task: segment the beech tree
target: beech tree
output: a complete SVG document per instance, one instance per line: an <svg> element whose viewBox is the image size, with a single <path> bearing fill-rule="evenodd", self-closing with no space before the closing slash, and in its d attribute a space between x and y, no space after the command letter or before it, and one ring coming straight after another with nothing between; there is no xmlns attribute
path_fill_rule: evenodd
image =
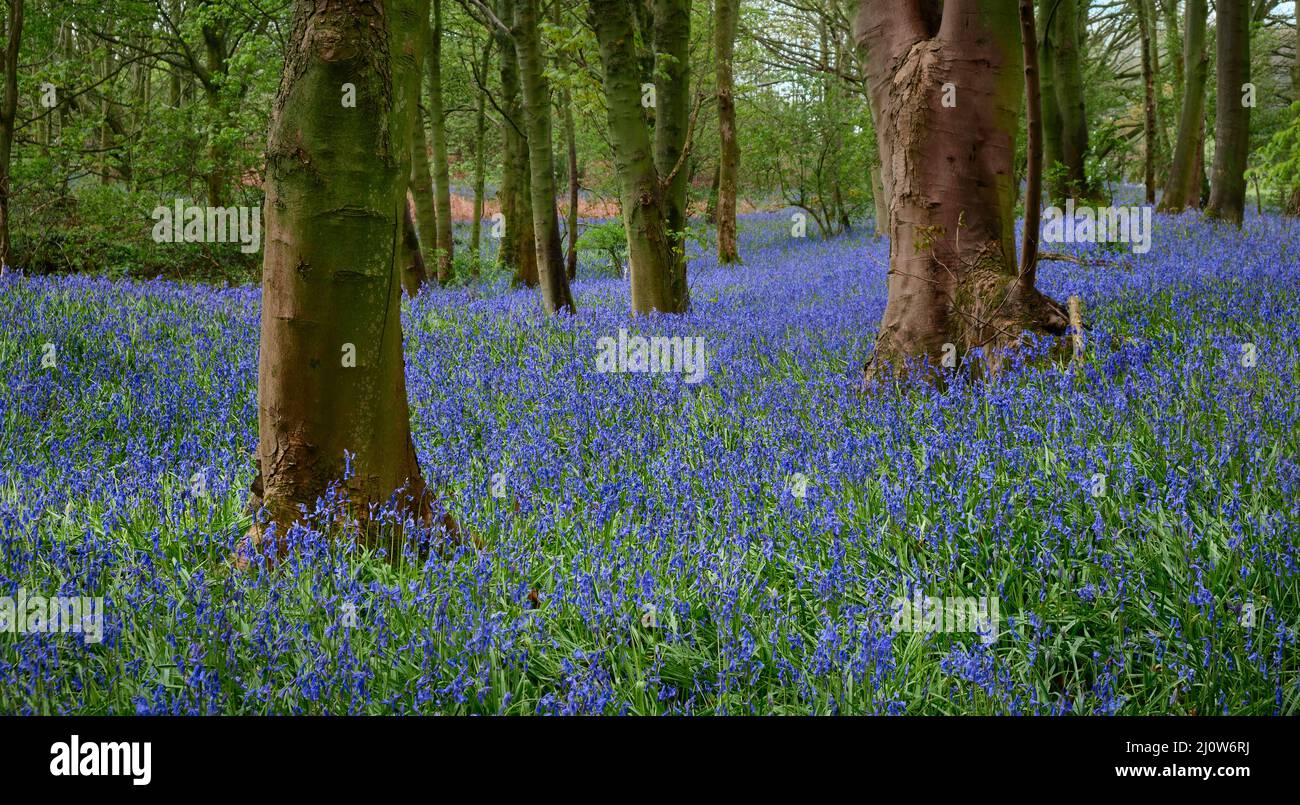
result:
<svg viewBox="0 0 1300 805"><path fill-rule="evenodd" d="M1250 80L1250 4L1245 0L1220 0L1216 5L1216 93L1215 151L1211 173L1211 193L1205 212L1208 217L1223 219L1240 227L1243 219L1246 189L1245 171L1248 155L1250 131L1250 104L1255 89L1246 86Z"/></svg>
<svg viewBox="0 0 1300 805"><path fill-rule="evenodd" d="M518 74L522 92L529 170L529 186L538 283L541 287L543 305L550 314L566 309L571 312L576 309L569 286L556 202L556 184L553 169L551 98L550 86L544 72L544 61L538 28L538 0L518 0L513 9L513 18L499 19L483 4L478 5L504 37L509 37L518 61Z"/></svg>
<svg viewBox="0 0 1300 805"><path fill-rule="evenodd" d="M505 148L502 157L502 178L499 194L504 224L498 260L503 264L514 269L512 284L534 287L540 284L531 205L529 145L520 93L519 65L514 39L505 25L491 25L501 54L500 74L501 94L500 110ZM494 15L500 20L514 19L516 0L498 0Z"/></svg>
<svg viewBox="0 0 1300 805"><path fill-rule="evenodd" d="M1174 154L1158 210L1162 212L1179 212L1190 206L1199 206L1199 183L1197 179L1197 166L1202 146L1203 116L1205 87L1208 71L1208 54L1205 47L1207 13L1206 0L1187 0L1184 13L1183 71L1184 87Z"/></svg>
<svg viewBox="0 0 1300 805"><path fill-rule="evenodd" d="M415 59L421 27L416 0L390 0L378 5L362 0L295 0L283 75L273 110L267 153L265 243L258 382L259 468L252 501L282 533L335 482L340 482L357 520L365 521L372 505L392 501L422 522L431 522L432 503L417 461L410 430L402 344L400 293L412 130L417 107L418 75ZM340 90L348 84L355 88L355 108L340 104ZM256 525L249 537L256 543L263 533Z"/></svg>
<svg viewBox="0 0 1300 805"><path fill-rule="evenodd" d="M890 254L887 303L874 352L863 373L869 383L890 366L895 372L916 357L941 365L946 352L959 358L974 349L984 350L991 369L997 369L1000 351L1016 345L1025 332L1063 334L1069 320L1061 306L1036 289L1033 271L1017 270L1014 228L1017 191L1014 167L1016 134L1024 89L1022 44L1016 3L1005 0L948 0L941 7L925 0L860 0L854 35L864 52L878 142L889 222Z"/></svg>
<svg viewBox="0 0 1300 805"><path fill-rule="evenodd" d="M15 128L18 97L18 60L21 42L23 22L23 0L7 0L7 16L3 18L5 39L3 97L0 97L0 272L7 270L11 259L10 207L10 167Z"/></svg>
<svg viewBox="0 0 1300 805"><path fill-rule="evenodd" d="M427 32L427 47L425 53L425 65L427 80L430 144L432 151L432 177L434 181L436 217L437 277L439 282L444 284L452 280L453 252L453 230L447 141L442 86L441 53L443 31L442 22L442 0L432 0L432 20L425 19L423 23Z"/></svg>
<svg viewBox="0 0 1300 805"><path fill-rule="evenodd" d="M1039 38L1038 51L1043 110L1044 156L1050 196L1055 199L1087 197L1092 193L1086 174L1085 162L1089 147L1080 46L1079 0L1039 0Z"/></svg>
<svg viewBox="0 0 1300 805"><path fill-rule="evenodd" d="M720 141L719 167L717 173L717 201L716 212L718 261L724 264L741 262L737 246L736 199L740 155L736 126L732 61L736 34L739 0L715 0L714 24L715 28L714 36L716 87Z"/></svg>
<svg viewBox="0 0 1300 805"><path fill-rule="evenodd" d="M643 106L642 66L637 49L637 30L633 6L628 0L589 0L589 18L599 44L610 141L621 191L622 216L627 238L632 311L686 312L690 305L684 248L687 183L684 169L689 125L689 76L690 0L652 0L650 20L654 50L653 84L654 128L652 141Z"/></svg>

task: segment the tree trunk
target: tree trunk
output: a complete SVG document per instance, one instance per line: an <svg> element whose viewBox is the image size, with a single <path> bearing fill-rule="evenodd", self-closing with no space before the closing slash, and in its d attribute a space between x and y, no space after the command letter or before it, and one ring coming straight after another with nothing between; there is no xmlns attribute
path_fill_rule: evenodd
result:
<svg viewBox="0 0 1300 805"><path fill-rule="evenodd" d="M410 193L414 207L414 229L417 235L422 266L428 279L437 279L431 272L436 264L436 243L437 233L434 195L425 127L422 107L417 106L412 125L412 152L410 184ZM420 36L420 48L416 55L417 75L423 77L425 70L425 62L429 57L428 48L430 43L427 37ZM429 14L429 0L417 0L416 13L424 20Z"/></svg>
<svg viewBox="0 0 1300 805"><path fill-rule="evenodd" d="M737 24L737 0L715 0L715 23L714 40L720 145L718 180L717 223L718 260L720 264L738 263L736 195L740 155L736 127L732 62Z"/></svg>
<svg viewBox="0 0 1300 805"><path fill-rule="evenodd" d="M1196 206L1199 196L1199 185L1196 180L1198 153L1201 149L1199 133L1203 124L1204 94L1208 68L1208 56L1205 47L1207 10L1206 0L1187 0L1184 16L1185 31L1183 48L1184 62L1184 90L1180 111L1178 135L1166 185L1158 209L1163 212L1180 212L1190 206Z"/></svg>
<svg viewBox="0 0 1300 805"><path fill-rule="evenodd" d="M1044 128L1044 155L1050 180L1049 193L1054 199L1089 197L1094 193L1087 179L1085 162L1089 146L1080 49L1078 0L1039 0L1043 31L1039 46Z"/></svg>
<svg viewBox="0 0 1300 805"><path fill-rule="evenodd" d="M437 222L433 183L430 168L429 154L422 111L417 108L413 127L412 150L412 165L410 181L410 189L414 205L414 223L422 253L422 262L430 280L436 280L437 232Z"/></svg>
<svg viewBox="0 0 1300 805"><path fill-rule="evenodd" d="M502 163L502 182L498 196L505 225L498 258L503 265L514 269L512 285L534 287L539 284L530 197L530 164L524 117L520 97L518 61L513 38L508 34L497 30L495 34L501 54L500 75L504 140L505 145ZM503 20L513 20L515 0L499 0L497 16Z"/></svg>
<svg viewBox="0 0 1300 805"><path fill-rule="evenodd" d="M580 188L580 175L575 127L572 109L572 102L567 90L562 99L564 108L563 115L567 153L568 208L566 223L567 242L566 261L566 276L571 281L576 279L578 260L577 245L579 234Z"/></svg>
<svg viewBox="0 0 1300 805"><path fill-rule="evenodd" d="M890 209L890 266L887 302L874 353L863 374L869 383L887 369L899 373L912 358L925 358L937 367L953 348L959 355L981 348L989 371L999 368L1002 350L1015 346L1025 332L1064 333L1068 319L1061 307L1035 289L1032 276L1018 271L1015 252L1014 207L1018 193L1014 178L1015 139L1021 105L1023 60L1016 4L991 0L947 0L939 17L923 0L860 0L855 35L864 50L879 148ZM951 81L959 87L956 107L942 106L942 86Z"/></svg>
<svg viewBox="0 0 1300 805"><path fill-rule="evenodd" d="M632 9L624 0L589 0L589 18L599 43L610 138L621 192L622 213L627 239L632 310L636 313L661 312L684 312L689 306L684 265L677 252L678 241L672 234L669 212L673 206L655 164L661 148L652 149L642 104L641 67L635 45ZM656 125L656 143L663 145L665 157L673 123L671 95L685 90L660 76L656 78L656 119L662 123L663 134ZM656 45L668 53L678 50L657 36ZM680 33L685 23L677 25L675 32Z"/></svg>
<svg viewBox="0 0 1300 805"><path fill-rule="evenodd" d="M1026 104L1026 189L1024 205L1023 247L1020 263L1020 274L1032 287L1035 277L1040 231L1042 176L1042 140L1041 88L1038 72L1037 42L1033 0L1019 0L1019 11Z"/></svg>
<svg viewBox="0 0 1300 805"><path fill-rule="evenodd" d="M1145 123L1144 170L1145 200L1149 205L1155 203L1155 164L1156 130L1155 81L1152 61L1154 52L1152 28L1155 21L1148 19L1146 0L1134 0L1134 6L1138 18L1144 92Z"/></svg>
<svg viewBox="0 0 1300 805"><path fill-rule="evenodd" d="M519 0L516 10L513 37L516 44L529 145L530 187L539 283L544 307L550 313L576 310L568 283L556 203L556 188L553 168L551 102L549 84L545 76L538 31L538 0Z"/></svg>
<svg viewBox="0 0 1300 805"><path fill-rule="evenodd" d="M204 24L202 31L206 56L207 77L204 82L204 89L214 124L227 118L222 103L220 77L224 77L228 72L225 36L213 27ZM216 137L210 135L208 147L208 156L211 163L211 169L205 178L208 205L212 207L223 207L227 181L226 164L230 157L228 148L220 143Z"/></svg>
<svg viewBox="0 0 1300 805"><path fill-rule="evenodd" d="M682 313L690 307L686 277L685 232L687 227L688 173L684 168L690 135L690 34L691 0L651 0L653 9L653 36L655 59L656 112L654 130L654 163L662 188L662 207L671 249L670 291L674 310Z"/></svg>
<svg viewBox="0 0 1300 805"><path fill-rule="evenodd" d="M484 45L478 75L484 89L477 93L475 116L474 187L474 203L470 240L473 256L472 269L476 272L481 256L481 235L484 204L486 165L486 145L485 141L486 125L487 74L490 67L493 38L489 37Z"/></svg>
<svg viewBox="0 0 1300 805"><path fill-rule="evenodd" d="M1043 155L1046 172L1049 197L1054 201L1062 200L1069 195L1062 166L1061 118L1058 108L1056 81L1057 60L1056 55L1058 51L1056 26L1051 22L1059 11L1055 0L1039 0L1037 15L1039 73L1040 93L1042 101L1041 113L1043 133Z"/></svg>
<svg viewBox="0 0 1300 805"><path fill-rule="evenodd" d="M405 380L400 307L403 237L412 125L418 102L418 74L413 60L421 24L411 0L391 0L378 6L364 0L295 0L283 76L273 110L267 154L266 221L259 375L259 475L254 484L253 506L263 505L279 536L337 480L357 520L368 522L371 507L391 501L420 523L431 523L431 497L421 476L411 436ZM340 107L338 92L344 82L357 86L357 107ZM264 532L256 525L249 538L257 543Z"/></svg>
<svg viewBox="0 0 1300 805"><path fill-rule="evenodd" d="M432 148L432 171L435 189L437 245L437 277L440 284L449 283L453 276L453 226L450 196L449 170L441 76L441 59L442 27L441 0L432 0L433 17L432 25L428 27L428 45L425 62L428 84L428 110L430 118L430 144Z"/></svg>
<svg viewBox="0 0 1300 805"><path fill-rule="evenodd" d="M870 170L870 177L875 215L875 236L887 236L889 231L889 215L888 200L885 194L881 168L873 166Z"/></svg>
<svg viewBox="0 0 1300 805"><path fill-rule="evenodd" d="M1250 108L1244 101L1245 86L1250 80L1250 8L1246 0L1220 0L1216 5L1217 98L1216 103L1215 148L1211 176L1211 194L1205 213L1207 217L1225 220L1241 227L1244 215L1246 189L1245 172L1249 149L1249 132Z"/></svg>
<svg viewBox="0 0 1300 805"><path fill-rule="evenodd" d="M576 134L570 90L566 87L561 90L560 104L562 111L562 122L567 152L566 174L568 193L568 205L565 230L567 237L567 247L565 259L566 278L571 282L576 279L577 267L577 246L579 222L579 204L580 178ZM559 1L552 4L553 22L558 28L562 23L562 5Z"/></svg>
<svg viewBox="0 0 1300 805"><path fill-rule="evenodd" d="M1300 17L1295 28L1296 37L1293 43L1293 60L1290 73L1291 81L1291 103L1300 103ZM1291 190L1284 211L1287 216L1300 216L1300 184L1294 184Z"/></svg>
<svg viewBox="0 0 1300 805"><path fill-rule="evenodd" d="M0 274L4 273L10 265L12 254L10 223L11 161L18 97L18 79L17 74L24 16L24 0L8 0L8 9L6 21L6 39L4 55L4 94L0 101Z"/></svg>
<svg viewBox="0 0 1300 805"><path fill-rule="evenodd" d="M413 298L418 295L426 280L426 267L418 235L413 200L408 200L403 219L402 270L402 286L407 295Z"/></svg>

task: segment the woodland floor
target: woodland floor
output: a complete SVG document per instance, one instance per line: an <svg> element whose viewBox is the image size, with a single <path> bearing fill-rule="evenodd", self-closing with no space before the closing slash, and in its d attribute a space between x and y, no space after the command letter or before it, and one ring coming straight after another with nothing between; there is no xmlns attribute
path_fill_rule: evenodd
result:
<svg viewBox="0 0 1300 805"><path fill-rule="evenodd" d="M272 572L232 572L226 557L249 521L243 514L256 436L258 290L72 277L0 278L0 594L104 595L108 614L100 644L72 634L0 634L0 712L175 713L1297 713L1300 709L1300 460L1300 341L1300 223L1252 215L1242 235L1191 216L1156 218L1155 247L1145 256L1093 246L1057 247L1104 264L1045 263L1039 283L1057 299L1080 295L1090 330L1084 362L1073 369L1040 361L982 384L859 391L857 380L884 306L887 244L861 232L828 241L791 238L788 214L746 216L742 224L743 267L719 269L706 256L692 260L692 314L631 320L624 280L591 276L575 284L579 316L548 321L533 292L491 288L432 289L404 308L411 412L421 466L452 512L479 539L449 556L393 564L309 529L295 535L294 561ZM597 339L619 332L704 338L708 375L696 385L671 376L596 372ZM896 596L987 597L998 602L997 636L893 629ZM56 345L57 365L42 367L45 343ZM793 495L793 475L806 477L806 496Z"/></svg>

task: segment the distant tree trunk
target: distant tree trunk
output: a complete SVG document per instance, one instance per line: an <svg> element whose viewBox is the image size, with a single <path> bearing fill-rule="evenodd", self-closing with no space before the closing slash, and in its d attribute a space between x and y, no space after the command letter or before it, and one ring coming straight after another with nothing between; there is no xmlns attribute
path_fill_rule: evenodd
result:
<svg viewBox="0 0 1300 805"><path fill-rule="evenodd" d="M539 282L544 307L550 313L576 310L567 279L563 247L556 205L556 188L553 167L551 105L550 87L544 73L544 63L539 40L537 0L517 0L513 34L518 59L529 146L530 186Z"/></svg>
<svg viewBox="0 0 1300 805"><path fill-rule="evenodd" d="M402 285L408 296L415 297L426 282L426 265L421 250L421 244L417 233L416 218L412 202L408 201L403 219L402 266Z"/></svg>
<svg viewBox="0 0 1300 805"><path fill-rule="evenodd" d="M437 279L431 272L436 265L436 243L437 233L434 194L422 105L417 107L412 123L412 150L410 192L414 206L414 228L418 238L422 266L428 279ZM420 36L420 46L416 58L417 75L423 77L425 70L425 62L428 57L429 39L425 36ZM417 0L416 12L422 20L427 18L430 10L429 0Z"/></svg>
<svg viewBox="0 0 1300 805"><path fill-rule="evenodd" d="M11 193L10 176L12 147L14 138L18 96L18 85L17 74L24 16L24 0L7 0L6 37L4 56L4 94L0 102L0 273L4 273L10 265L12 257L10 222L10 207Z"/></svg>
<svg viewBox="0 0 1300 805"><path fill-rule="evenodd" d="M1292 103L1300 103L1300 18L1295 27L1296 38L1293 42L1294 55L1291 70L1291 97ZM1291 216L1300 216L1300 184L1294 184L1285 206L1285 214Z"/></svg>
<svg viewBox="0 0 1300 805"><path fill-rule="evenodd" d="M579 203L580 179L577 144L571 94L567 88L561 90L560 104L562 111L562 122L567 154L566 176L568 191L568 205L565 231L567 236L567 247L565 261L566 278L571 282L576 279L577 267L577 247L579 220ZM558 27L562 22L562 4L555 1L552 5L553 23Z"/></svg>
<svg viewBox="0 0 1300 805"><path fill-rule="evenodd" d="M654 162L663 190L663 208L673 263L670 276L674 310L684 311L690 306L686 278L685 232L688 225L687 212L689 181L685 160L690 134L690 40L691 0L651 0L653 12L653 37L655 56L656 115L654 129Z"/></svg>
<svg viewBox="0 0 1300 805"><path fill-rule="evenodd" d="M999 368L1002 350L1016 346L1025 332L1064 333L1068 318L1060 306L1035 289L1032 276L1019 272L1015 255L1014 206L1018 194L1014 176L1015 143L1024 86L1022 45L1016 4L999 0L947 0L940 9L925 0L860 0L855 35L866 54L866 68L881 162L892 167L883 177L890 206L890 265L887 302L874 353L863 373L868 383L887 370L899 372L911 358L924 358L937 367L952 348L959 355L982 348L989 371ZM949 81L959 86L956 106L942 106L942 86Z"/></svg>
<svg viewBox="0 0 1300 805"><path fill-rule="evenodd" d="M710 182L710 189L706 203L705 218L707 224L716 226L718 219L718 194L720 182L720 176L721 170L720 163L715 163Z"/></svg>
<svg viewBox="0 0 1300 805"><path fill-rule="evenodd" d="M421 25L412 0L390 0L377 6L365 0L295 0L283 78L273 109L267 154L266 223L259 374L259 475L254 484L253 506L264 505L279 535L338 480L355 516L365 523L371 507L393 500L420 523L431 523L431 496L422 478L410 432L400 320L401 261L412 126L419 81L413 58ZM357 108L340 108L337 89L346 82L357 86ZM257 525L248 537L256 544L264 534ZM345 453L351 456L351 477L345 477Z"/></svg>
<svg viewBox="0 0 1300 805"><path fill-rule="evenodd" d="M1024 205L1023 246L1020 264L1020 273L1032 286L1035 276L1040 230L1042 180L1042 130L1041 97L1033 0L1019 0L1019 10L1026 104L1026 189Z"/></svg>
<svg viewBox="0 0 1300 805"><path fill-rule="evenodd" d="M1062 165L1061 118L1058 108L1056 84L1057 54L1058 50L1056 28L1053 22L1055 14L1061 12L1055 0L1038 0L1037 21L1040 95L1042 100L1041 111L1043 134L1043 153L1048 182L1048 195L1053 200L1061 200L1068 196Z"/></svg>
<svg viewBox="0 0 1300 805"><path fill-rule="evenodd" d="M449 169L441 74L441 58L442 28L441 0L432 0L433 19L428 31L428 46L425 59L428 84L428 110L430 117L430 144L432 148L432 171L435 189L436 224L437 234L437 277L440 284L450 282L453 276L453 227L450 191Z"/></svg>
<svg viewBox="0 0 1300 805"><path fill-rule="evenodd" d="M1185 31L1183 48L1184 62L1184 89L1181 106L1177 139L1166 185L1158 209L1163 212L1180 212L1190 206L1196 206L1199 196L1199 185L1196 181L1198 155L1203 152L1199 133L1203 125L1204 95L1208 69L1208 54L1205 47L1207 12L1206 0L1187 0L1184 16Z"/></svg>
<svg viewBox="0 0 1300 805"><path fill-rule="evenodd" d="M1216 76L1217 82L1215 148L1211 177L1211 193L1205 213L1207 217L1225 220L1240 227L1244 216L1246 189L1245 172L1249 148L1250 108L1244 101L1245 86L1250 80L1250 8L1247 0L1220 0L1216 5Z"/></svg>
<svg viewBox="0 0 1300 805"><path fill-rule="evenodd" d="M684 177L679 169L680 193L670 188L656 165L668 162L672 144L681 133L679 109L685 110L684 64L655 71L656 133L653 153L642 102L641 67L635 44L633 9L625 0L589 0L589 18L599 43L609 131L621 193L622 215L627 237L632 310L636 313L686 311L689 306L684 257L679 250L681 240L672 227L684 221ZM684 1L655 0L656 51L670 55L685 52L682 39L689 43L689 21L684 17L659 27L661 14L681 14Z"/></svg>
<svg viewBox="0 0 1300 805"><path fill-rule="evenodd" d="M203 81L205 94L214 122L224 120L226 115L222 107L221 85L216 78L228 75L226 36L212 26L204 25L202 29L206 58L207 78ZM226 169L229 158L228 148L215 137L209 136L208 156L212 166L206 178L208 206L223 207L227 181ZM104 128L107 137L107 121Z"/></svg>
<svg viewBox="0 0 1300 805"><path fill-rule="evenodd" d="M1039 44L1040 66L1044 113L1044 154L1050 179L1049 192L1053 199L1090 197L1093 191L1087 179L1085 162L1089 146L1080 49L1078 0L1039 0L1042 33Z"/></svg>
<svg viewBox="0 0 1300 805"><path fill-rule="evenodd" d="M486 111L487 89L487 75L490 68L494 38L489 36L484 45L478 72L478 79L484 88L477 93L475 114L474 195L473 220L471 224L471 250L475 258L471 265L475 273L481 257L481 235L484 206L486 166L486 144L485 140L487 117Z"/></svg>
<svg viewBox="0 0 1300 805"><path fill-rule="evenodd" d="M498 260L504 265L514 269L512 284L536 288L539 282L530 196L530 163L524 116L521 103L518 61L513 39L508 33L497 31L496 35L501 57L500 75L504 141L505 146L502 162L502 181L498 195L504 220L504 230ZM497 16L502 20L513 20L516 0L499 0Z"/></svg>
<svg viewBox="0 0 1300 805"><path fill-rule="evenodd" d="M1175 97L1181 98L1184 81L1184 68L1182 29L1179 24L1178 5L1178 0L1158 0L1161 13L1165 20L1166 32L1166 47L1174 73L1174 87Z"/></svg>
<svg viewBox="0 0 1300 805"><path fill-rule="evenodd" d="M1144 172L1145 196L1146 203L1154 204L1156 195L1155 178L1156 124L1155 78L1152 61L1154 52L1152 28L1154 21L1148 19L1146 0L1133 0L1139 23L1139 36L1141 44L1141 53L1144 90L1145 123Z"/></svg>
<svg viewBox="0 0 1300 805"><path fill-rule="evenodd" d="M736 196L740 155L736 127L732 62L737 23L738 0L715 0L714 41L720 145L717 212L717 232L718 260L721 265L741 262L737 245L737 223Z"/></svg>
<svg viewBox="0 0 1300 805"><path fill-rule="evenodd" d="M566 275L571 282L576 279L578 262L577 245L579 234L580 190L580 175L575 127L570 96L566 90L562 99L564 107L563 117L567 150L568 208L566 222L567 243L566 260Z"/></svg>
<svg viewBox="0 0 1300 805"><path fill-rule="evenodd" d="M436 280L437 222L433 183L430 168L429 155L422 110L417 108L414 121L412 143L412 167L410 181L410 188L415 210L414 216L415 226L422 252L422 262L430 280Z"/></svg>

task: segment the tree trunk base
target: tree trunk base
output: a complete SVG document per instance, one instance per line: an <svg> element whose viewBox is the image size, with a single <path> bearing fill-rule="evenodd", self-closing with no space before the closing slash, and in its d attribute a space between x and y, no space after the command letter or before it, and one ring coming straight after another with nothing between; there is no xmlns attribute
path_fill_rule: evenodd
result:
<svg viewBox="0 0 1300 805"><path fill-rule="evenodd" d="M1001 371L1010 356L1024 344L1028 335L1058 337L1053 354L1069 354L1070 342L1065 338L1070 322L1066 307L1021 279L995 270L976 268L967 272L953 293L933 307L913 299L906 305L888 305L873 353L862 370L862 385L866 390L887 379L941 379L947 372L966 371L974 378L991 377ZM913 284L912 290L944 295L943 288Z"/></svg>

